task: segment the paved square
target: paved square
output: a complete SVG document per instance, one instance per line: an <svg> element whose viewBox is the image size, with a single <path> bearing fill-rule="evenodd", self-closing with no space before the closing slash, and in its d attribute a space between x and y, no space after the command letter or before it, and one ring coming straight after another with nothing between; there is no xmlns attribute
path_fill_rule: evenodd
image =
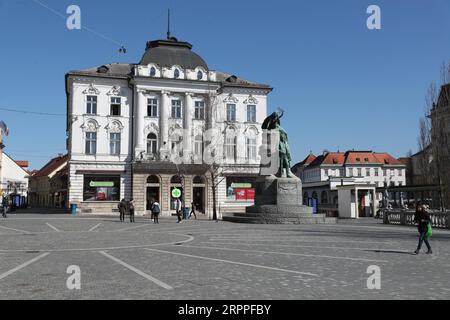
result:
<svg viewBox="0 0 450 320"><path fill-rule="evenodd" d="M43 215L19 214L0 220L0 299L218 299L450 299L450 256L449 252L450 232L445 230L435 230L431 242L434 254L411 255L417 243L416 228L381 224L380 220L339 221L339 225L250 225L190 220L176 225L176 219L162 219L157 226L147 218L136 218L136 223L120 222L118 217L73 217L66 215ZM381 271L381 290L368 290L367 283L369 266L378 266ZM67 267L77 265L81 272L81 290L69 290Z"/></svg>

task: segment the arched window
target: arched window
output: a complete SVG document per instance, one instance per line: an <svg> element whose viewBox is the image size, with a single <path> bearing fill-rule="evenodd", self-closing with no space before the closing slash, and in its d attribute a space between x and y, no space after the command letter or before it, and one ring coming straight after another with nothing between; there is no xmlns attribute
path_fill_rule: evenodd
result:
<svg viewBox="0 0 450 320"><path fill-rule="evenodd" d="M304 192L303 197L303 205L307 205L308 203L308 193L306 192Z"/></svg>
<svg viewBox="0 0 450 320"><path fill-rule="evenodd" d="M153 67L151 67L150 71L150 75L151 77L155 77L156 75L156 69Z"/></svg>
<svg viewBox="0 0 450 320"><path fill-rule="evenodd" d="M157 138L156 134L152 133L150 133L147 137L147 154L152 155L156 155L157 153Z"/></svg>
<svg viewBox="0 0 450 320"><path fill-rule="evenodd" d="M205 179L203 177L199 176L195 176L193 180L193 184L203 184L205 183Z"/></svg>
<svg viewBox="0 0 450 320"><path fill-rule="evenodd" d="M181 178L180 176L176 175L172 177L170 182L172 183L170 184L180 184L182 183Z"/></svg>
<svg viewBox="0 0 450 320"><path fill-rule="evenodd" d="M199 70L197 73L197 80L202 80L203 78L203 72Z"/></svg>
<svg viewBox="0 0 450 320"><path fill-rule="evenodd" d="M174 74L174 78L177 79L180 77L180 71L177 69L175 69Z"/></svg>
<svg viewBox="0 0 450 320"><path fill-rule="evenodd" d="M312 194L312 198L318 200L318 196L316 192L314 191Z"/></svg>
<svg viewBox="0 0 450 320"><path fill-rule="evenodd" d="M322 191L321 196L321 203L323 204L327 204L328 202L328 193L326 191Z"/></svg>
<svg viewBox="0 0 450 320"><path fill-rule="evenodd" d="M159 184L160 182L160 180L158 176L152 175L148 177L147 180L147 184Z"/></svg>

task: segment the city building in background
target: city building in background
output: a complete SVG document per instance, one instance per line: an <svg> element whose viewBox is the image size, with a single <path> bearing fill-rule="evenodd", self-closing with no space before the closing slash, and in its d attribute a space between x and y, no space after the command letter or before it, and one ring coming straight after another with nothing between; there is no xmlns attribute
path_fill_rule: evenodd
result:
<svg viewBox="0 0 450 320"><path fill-rule="evenodd" d="M3 152L1 156L0 186L0 196L6 195L10 201L13 207L23 207L27 205L28 183L28 175L29 177L28 166L29 166L28 161L16 161L11 158L7 153Z"/></svg>
<svg viewBox="0 0 450 320"><path fill-rule="evenodd" d="M383 193L377 192L376 188L406 186L406 165L387 153L379 153L371 151L326 152L321 155L316 156L311 153L301 162L292 167L292 172L303 181L303 198L304 204L316 208L338 212L340 217L361 217L373 215L379 207L379 203L383 198ZM347 216L339 209L340 201L338 192L340 188L348 195L348 202L352 213Z"/></svg>
<svg viewBox="0 0 450 320"><path fill-rule="evenodd" d="M149 41L141 60L136 64L108 64L84 70L69 72L66 76L69 187L68 194L69 203L76 205L81 213L109 213L116 210L118 201L133 198L137 215L148 214L153 198L161 204L163 217L175 213L174 198L180 194L187 207L194 203L200 215L209 218L213 217L213 200L212 189L216 190L216 200L219 215L227 211L244 211L246 206L253 204L255 180L259 173L260 156L259 148L262 143L261 125L267 114L267 95L273 90L270 86L242 79L232 74L211 70L208 64L197 54L192 51L192 45L169 36L166 40ZM215 177L207 173L209 169L203 160L206 150L213 148L212 156L221 158L219 174Z"/></svg>
<svg viewBox="0 0 450 320"><path fill-rule="evenodd" d="M39 170L36 170L31 173L29 179L29 207L36 208L56 208L67 209L68 207L67 195L68 191L68 155L59 155L52 159Z"/></svg>

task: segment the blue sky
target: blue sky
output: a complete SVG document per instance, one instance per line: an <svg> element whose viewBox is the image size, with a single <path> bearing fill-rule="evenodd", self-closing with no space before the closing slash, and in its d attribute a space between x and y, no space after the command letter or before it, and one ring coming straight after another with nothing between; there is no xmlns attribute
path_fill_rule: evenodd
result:
<svg viewBox="0 0 450 320"><path fill-rule="evenodd" d="M87 30L71 31L66 29L66 20L31 0L0 0L0 107L37 112L65 114L64 74L68 71L114 62L139 62L147 40L165 38L167 6L172 8L172 32L178 39L190 42L211 68L236 74L241 77L272 85L275 90L270 94L269 111L281 106L287 111L282 123L289 134L294 163L303 159L310 150L317 154L325 150L369 149L388 152L400 157L417 148L418 119L423 115L425 95L430 82L439 80L439 66L450 59L450 0L398 0L394 1L366 0L279 0L275 1L231 0L223 1L201 0L132 0L124 1L90 0L38 0L63 15L70 4L80 5L82 12L82 25L112 40L107 40ZM20 114L0 110L0 119L7 123L12 134L5 139L6 151L16 159L28 159L32 168L38 168L59 152L65 152L65 117ZM367 7L372 4L380 5L382 12L382 30L371 31L366 28ZM118 46L115 42L124 44L128 51L126 55L118 53Z"/></svg>

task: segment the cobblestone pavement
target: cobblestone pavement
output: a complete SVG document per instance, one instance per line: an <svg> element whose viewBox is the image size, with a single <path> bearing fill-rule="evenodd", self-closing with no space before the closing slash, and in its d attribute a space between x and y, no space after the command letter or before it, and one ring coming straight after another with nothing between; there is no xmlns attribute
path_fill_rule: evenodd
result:
<svg viewBox="0 0 450 320"><path fill-rule="evenodd" d="M339 225L249 225L207 221L186 221L176 225L175 219L160 219L160 225L155 225L147 218L136 218L136 223L120 222L118 217L72 217L68 215L44 215L18 214L0 220L0 299L216 299L423 299L450 299L450 231L435 230L431 241L434 255L411 255L417 243L416 228L381 224L380 220L339 221ZM68 290L67 281L71 275L66 269L74 264L81 270L81 290ZM368 290L367 283L369 266L378 266L381 271L381 289Z"/></svg>

